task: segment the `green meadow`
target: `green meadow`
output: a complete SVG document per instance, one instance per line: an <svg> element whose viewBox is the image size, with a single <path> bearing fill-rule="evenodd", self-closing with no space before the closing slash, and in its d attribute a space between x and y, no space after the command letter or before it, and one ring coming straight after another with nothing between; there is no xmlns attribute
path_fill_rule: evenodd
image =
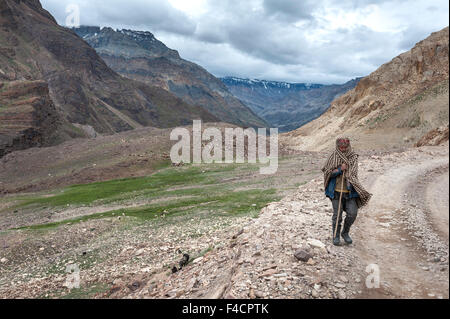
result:
<svg viewBox="0 0 450 319"><path fill-rule="evenodd" d="M268 176L259 174L259 164L189 164L179 167L174 167L163 164L157 172L149 176L114 180L81 185L74 185L62 189L30 195L24 195L16 197L16 205L10 209L26 212L49 210L64 210L69 208L86 207L95 207L100 205L123 206L123 208L72 218L56 222L33 225L21 228L34 229L52 228L64 224L115 216L128 216L143 220L149 220L160 217L166 218L206 211L208 217L221 216L234 216L247 214L256 217L261 208L271 201L279 200L285 191L298 187L298 180L293 179L287 182L283 172ZM280 164L296 164L290 161L282 159Z"/></svg>

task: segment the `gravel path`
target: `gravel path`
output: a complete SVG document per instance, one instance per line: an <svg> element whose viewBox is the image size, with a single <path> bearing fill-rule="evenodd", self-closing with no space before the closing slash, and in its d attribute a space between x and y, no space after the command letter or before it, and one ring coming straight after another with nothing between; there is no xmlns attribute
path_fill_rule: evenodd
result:
<svg viewBox="0 0 450 319"><path fill-rule="evenodd" d="M429 173L448 165L448 147L439 148L425 148L421 150L412 150L402 153L393 154L382 159L373 157L371 162L366 162L366 167L374 171L367 179L371 185L370 190L374 195L364 215L360 220L358 236L361 244L357 250L358 257L364 264L375 264L379 267L381 284L379 289L364 289L361 297L378 298L448 298L448 234L446 239L441 236L434 230L436 224L430 210L430 201L436 194L431 197L426 195L425 190L430 188L437 192L436 186L441 184L441 180L426 178ZM445 213L448 222L448 201L445 211L441 211L437 214L443 218ZM445 192L444 186L437 194Z"/></svg>
<svg viewBox="0 0 450 319"><path fill-rule="evenodd" d="M438 169L437 172L437 176L434 176L433 180L429 183L426 191L427 201L429 205L430 210L432 214L431 216L433 223L444 238L449 239L449 214L448 210L449 206L449 168L447 162L447 165Z"/></svg>

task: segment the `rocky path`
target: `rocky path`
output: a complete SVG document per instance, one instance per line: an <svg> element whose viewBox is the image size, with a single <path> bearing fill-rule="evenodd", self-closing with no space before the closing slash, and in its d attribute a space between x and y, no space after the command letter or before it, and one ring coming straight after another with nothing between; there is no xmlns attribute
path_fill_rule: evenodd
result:
<svg viewBox="0 0 450 319"><path fill-rule="evenodd" d="M374 195L364 215L359 218L359 230L357 234L359 245L356 251L358 257L365 264L375 264L379 267L380 281L380 289L364 289L360 297L379 298L448 298L448 230L446 236L436 230L442 228L442 224L448 223L448 201L446 209L442 200L435 202L436 198L448 198L448 182L446 188L440 179L442 175L438 173L438 179L429 176L448 168L448 147L439 149L433 148L409 151L380 158L372 157L373 163L366 163L374 172L366 179L372 181L369 189ZM438 212L439 220L434 218L437 203L439 205Z"/></svg>
<svg viewBox="0 0 450 319"><path fill-rule="evenodd" d="M438 168L427 188L425 194L427 202L432 215L433 224L436 225L436 229L448 240L449 234L449 218L448 214L449 202L449 169L448 165Z"/></svg>
<svg viewBox="0 0 450 319"><path fill-rule="evenodd" d="M360 178L374 195L369 205L361 210L353 230L354 244L336 247L331 244L331 204L323 195L322 178L316 178L279 202L270 203L262 210L258 219L249 221L241 230L228 236L220 249L215 249L193 262L177 273L148 279L144 288L125 296L135 298L448 298L448 238L437 232L431 216L431 207L426 190L436 187L435 178L420 179L428 173L448 168L448 145L443 147L428 147L380 156L372 156L360 161ZM375 266L379 272L379 285L366 286L376 282L370 280ZM440 190L448 196L448 187Z"/></svg>
<svg viewBox="0 0 450 319"><path fill-rule="evenodd" d="M329 224L330 214L329 201L322 196L322 180L316 179L300 187L298 192L283 199L283 201L270 203L262 210L258 219L249 221L239 230L229 234L224 240L224 245L195 260L184 269L161 280L159 278L149 279L146 287L128 296L134 298L318 298L346 298L355 296L363 279L360 273L361 268L352 253L353 247L336 247L329 245L331 232ZM294 256L296 252L300 260Z"/></svg>

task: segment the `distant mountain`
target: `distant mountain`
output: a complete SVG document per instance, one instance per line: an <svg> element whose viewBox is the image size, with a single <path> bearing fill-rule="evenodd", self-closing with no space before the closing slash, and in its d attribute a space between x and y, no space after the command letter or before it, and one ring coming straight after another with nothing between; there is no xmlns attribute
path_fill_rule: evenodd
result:
<svg viewBox="0 0 450 319"><path fill-rule="evenodd" d="M79 128L87 127L101 133L114 133L142 126L169 127L192 123L192 119L202 119L206 121L217 121L218 119L202 108L188 104L165 90L136 81L124 78L109 68L91 47L70 29L59 26L53 17L43 8L38 0L0 0L0 155L12 150L34 146L49 145L68 138L87 135Z"/></svg>
<svg viewBox="0 0 450 319"><path fill-rule="evenodd" d="M307 123L316 118L326 111L332 100L351 89L358 83L359 79L355 79L342 85L327 85L308 83L292 83L271 81L252 79L245 79L234 77L226 77L221 79L231 92L253 110L257 114L266 121L273 127L278 127L280 132L285 132L293 130Z"/></svg>
<svg viewBox="0 0 450 319"><path fill-rule="evenodd" d="M160 87L174 94L189 104L200 106L224 122L228 122L241 126L264 127L268 125L240 101L233 96L222 82L197 64L181 59L177 51L169 48L163 43L155 38L152 33L145 31L121 30L116 31L108 27L84 26L72 29L91 46L96 50L108 66L125 77L143 82L151 85Z"/></svg>
<svg viewBox="0 0 450 319"><path fill-rule="evenodd" d="M356 87L333 101L330 108L319 118L294 131L280 135L281 142L296 150L322 150L333 147L336 136L343 135L348 136L353 139L353 145L362 149L386 149L419 145L434 145L448 140L449 108L449 28L446 27L416 44L412 49L397 56L360 81Z"/></svg>

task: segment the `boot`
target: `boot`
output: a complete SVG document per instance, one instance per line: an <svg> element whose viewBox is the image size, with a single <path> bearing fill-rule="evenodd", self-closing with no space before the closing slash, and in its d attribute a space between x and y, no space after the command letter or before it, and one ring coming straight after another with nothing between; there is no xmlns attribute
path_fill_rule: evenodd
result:
<svg viewBox="0 0 450 319"><path fill-rule="evenodd" d="M343 233L341 234L346 244L352 244L352 241L353 243L351 236L350 238L349 233Z"/></svg>
<svg viewBox="0 0 450 319"><path fill-rule="evenodd" d="M352 244L352 239L349 235L350 226L344 224L344 228L342 233L341 235L343 238L346 244Z"/></svg>
<svg viewBox="0 0 450 319"><path fill-rule="evenodd" d="M333 243L335 246L339 246L340 244L340 231L341 227L339 226L338 225L336 233L336 237L333 238ZM333 225L333 230L332 228L333 234L334 236L335 227L337 226Z"/></svg>

